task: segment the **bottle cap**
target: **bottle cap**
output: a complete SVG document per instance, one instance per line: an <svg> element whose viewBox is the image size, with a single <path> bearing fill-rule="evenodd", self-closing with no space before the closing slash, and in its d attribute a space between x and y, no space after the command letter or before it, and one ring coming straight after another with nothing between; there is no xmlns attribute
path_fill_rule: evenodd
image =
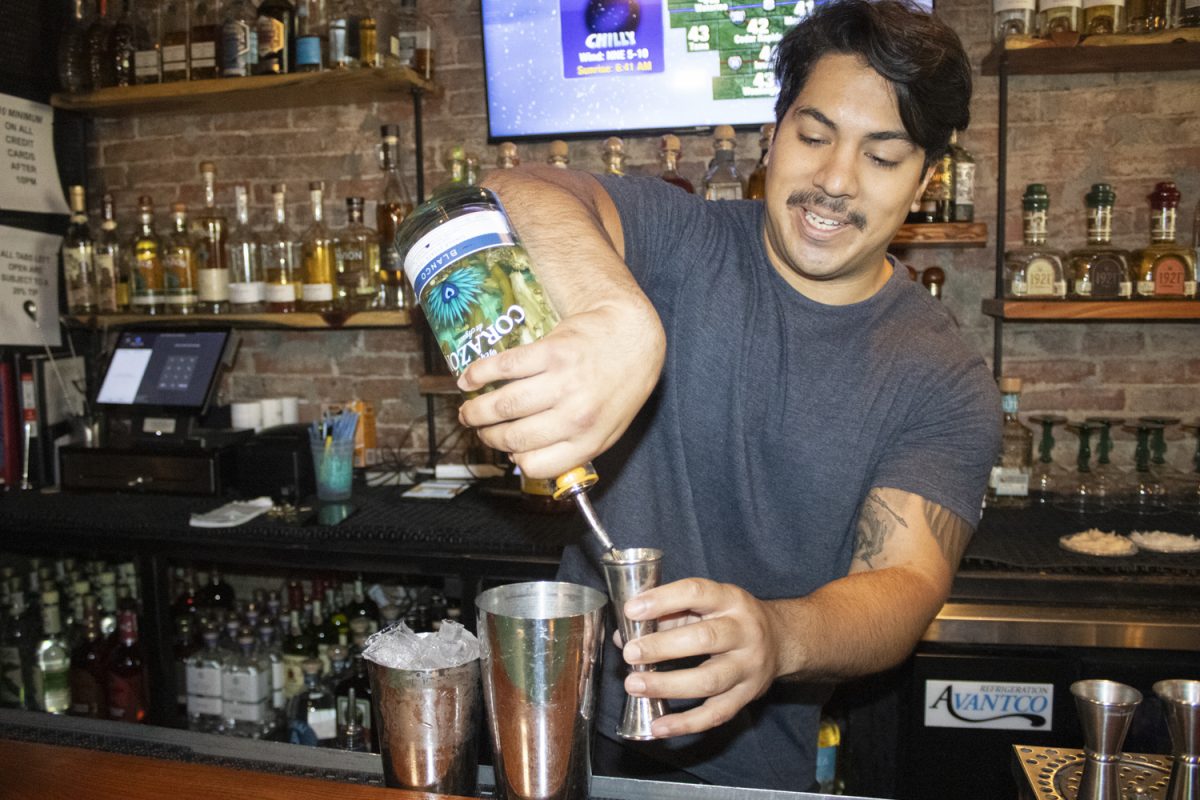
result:
<svg viewBox="0 0 1200 800"><path fill-rule="evenodd" d="M1002 393L1008 394L1019 393L1022 387L1022 379L1018 377L1008 377L1006 376L999 379L999 388Z"/></svg>
<svg viewBox="0 0 1200 800"><path fill-rule="evenodd" d="M1029 184L1026 188L1023 198L1023 207L1025 211L1046 211L1049 207L1049 196L1045 184Z"/></svg>
<svg viewBox="0 0 1200 800"><path fill-rule="evenodd" d="M175 214L187 214L187 205L184 203L178 202L173 204L172 205L172 212Z"/></svg>
<svg viewBox="0 0 1200 800"><path fill-rule="evenodd" d="M85 191L83 186L79 185L73 185L69 187L70 203L73 210L83 210L85 203Z"/></svg>
<svg viewBox="0 0 1200 800"><path fill-rule="evenodd" d="M503 158L516 160L518 156L516 143L507 141L499 144L498 149L499 155Z"/></svg>
<svg viewBox="0 0 1200 800"><path fill-rule="evenodd" d="M623 140L619 137L613 136L605 139L603 143L603 148L605 152L621 152L623 149Z"/></svg>
<svg viewBox="0 0 1200 800"><path fill-rule="evenodd" d="M1088 208L1095 208L1105 206L1110 207L1115 205L1116 195L1111 185L1104 183L1092 184L1091 190L1086 195L1085 201Z"/></svg>
<svg viewBox="0 0 1200 800"><path fill-rule="evenodd" d="M1175 183L1170 181L1157 183L1149 197L1152 209L1157 210L1177 208L1180 202L1181 195Z"/></svg>
<svg viewBox="0 0 1200 800"><path fill-rule="evenodd" d="M145 210L152 209L153 205L152 197L146 195L138 196L138 202L139 208Z"/></svg>
<svg viewBox="0 0 1200 800"><path fill-rule="evenodd" d="M48 605L57 604L59 601L59 593L55 590L48 590L42 593L41 598L43 605Z"/></svg>
<svg viewBox="0 0 1200 800"><path fill-rule="evenodd" d="M714 129L713 138L719 140L731 140L735 138L735 134L731 125L719 125Z"/></svg>
<svg viewBox="0 0 1200 800"><path fill-rule="evenodd" d="M552 140L549 145L549 154L554 157L563 158L568 158L568 144L562 140Z"/></svg>
<svg viewBox="0 0 1200 800"><path fill-rule="evenodd" d="M310 191L324 191L325 186L324 181L312 181L309 185Z"/></svg>
<svg viewBox="0 0 1200 800"><path fill-rule="evenodd" d="M577 467L557 477L555 481L555 490L552 497L557 500L586 490L598 482L598 476L590 465Z"/></svg>
<svg viewBox="0 0 1200 800"><path fill-rule="evenodd" d="M301 665L302 671L307 675L318 675L321 671L323 667L322 662L316 658L308 658L303 661Z"/></svg>
<svg viewBox="0 0 1200 800"><path fill-rule="evenodd" d="M681 148L681 144L679 138L673 134L664 134L660 140L660 149L663 151L670 151L679 152Z"/></svg>
<svg viewBox="0 0 1200 800"><path fill-rule="evenodd" d="M393 143L398 142L400 131L400 126L395 124L387 124L382 126L381 127L381 137L385 143Z"/></svg>
<svg viewBox="0 0 1200 800"><path fill-rule="evenodd" d="M199 171L202 175L209 174L215 175L216 172L214 163L209 161L204 161L199 164Z"/></svg>
<svg viewBox="0 0 1200 800"><path fill-rule="evenodd" d="M271 191L273 195L280 194L286 194L286 184L272 184Z"/></svg>

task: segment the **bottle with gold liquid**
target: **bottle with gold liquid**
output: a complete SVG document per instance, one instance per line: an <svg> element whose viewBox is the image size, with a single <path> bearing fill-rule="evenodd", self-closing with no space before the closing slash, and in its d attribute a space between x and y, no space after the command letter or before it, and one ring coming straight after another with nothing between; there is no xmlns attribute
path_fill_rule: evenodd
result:
<svg viewBox="0 0 1200 800"><path fill-rule="evenodd" d="M1136 253L1133 258L1133 281L1134 297L1141 299L1176 299L1195 298L1197 293L1195 253L1189 248L1176 243L1176 221L1181 195L1174 182L1159 182L1149 196L1151 208L1150 225L1150 245Z"/></svg>
<svg viewBox="0 0 1200 800"><path fill-rule="evenodd" d="M678 173L678 162L681 146L679 138L672 134L664 134L660 140L660 157L662 168L661 178L689 193L694 193L694 188L691 182Z"/></svg>
<svg viewBox="0 0 1200 800"><path fill-rule="evenodd" d="M1090 35L1107 35L1125 32L1125 0L1083 0L1083 33Z"/></svg>
<svg viewBox="0 0 1200 800"><path fill-rule="evenodd" d="M566 141L560 140L554 140L550 142L547 159L548 164L555 167L565 169L569 168L569 147Z"/></svg>
<svg viewBox="0 0 1200 800"><path fill-rule="evenodd" d="M194 217L192 230L194 239L198 310L207 313L223 313L229 310L229 290L230 274L227 242L228 224L226 217L217 210L215 199L216 194L215 185L216 168L212 162L204 161L199 167L204 186L205 202L204 208Z"/></svg>
<svg viewBox="0 0 1200 800"><path fill-rule="evenodd" d="M363 310L371 306L377 296L376 277L379 266L379 250L377 233L363 223L364 198L360 197L350 197L346 199L347 217L347 226L336 233L334 240L336 279L334 304L337 308L349 311Z"/></svg>
<svg viewBox="0 0 1200 800"><path fill-rule="evenodd" d="M735 151L736 141L733 128L728 125L719 125L714 131L713 139L714 157L703 179L704 195L706 200L742 199L746 193L743 179L737 168Z"/></svg>
<svg viewBox="0 0 1200 800"><path fill-rule="evenodd" d="M1048 38L1069 34L1078 33L1081 29L1082 7L1082 0L1039 0L1039 11L1037 20L1039 37Z"/></svg>
<svg viewBox="0 0 1200 800"><path fill-rule="evenodd" d="M1045 186L1041 184L1028 184L1023 199L1023 246L1005 252L1005 296L1014 299L1030 299L1047 300L1064 299L1066 292L1066 281L1064 275L1063 254L1046 246L1049 197Z"/></svg>
<svg viewBox="0 0 1200 800"><path fill-rule="evenodd" d="M519 166L520 162L517 146L514 142L501 142L497 149L497 169L510 169Z"/></svg>
<svg viewBox="0 0 1200 800"><path fill-rule="evenodd" d="M163 247L155 230L153 204L150 196L140 196L138 200L139 208L139 225L132 243L133 257L131 268L131 306L134 311L150 315L163 314L165 301L165 275L163 263Z"/></svg>
<svg viewBox="0 0 1200 800"><path fill-rule="evenodd" d="M265 277L265 298L267 311L273 313L290 313L296 311L303 277L299 241L292 229L288 226L286 216L286 185L276 183L272 188L274 215L274 225L264 237L261 250Z"/></svg>
<svg viewBox="0 0 1200 800"><path fill-rule="evenodd" d="M172 206L173 228L167 239L163 262L165 278L165 296L167 313L176 314L191 314L196 312L198 303L196 267L194 242L188 227L188 216L186 204L176 203Z"/></svg>
<svg viewBox="0 0 1200 800"><path fill-rule="evenodd" d="M625 157L623 139L613 136L604 140L602 147L602 156L605 166L605 173L610 175L625 176L624 163Z"/></svg>
<svg viewBox="0 0 1200 800"><path fill-rule="evenodd" d="M94 261L94 242L89 229L84 187L80 185L73 185L69 190L71 213L68 229L62 245L63 270L69 311L73 314L91 314L97 311L97 279Z"/></svg>
<svg viewBox="0 0 1200 800"><path fill-rule="evenodd" d="M304 273L301 296L303 309L307 311L324 312L333 310L335 263L332 237L324 222L323 201L324 181L315 181L310 184L310 196L312 207L312 223L301 238L301 247Z"/></svg>
<svg viewBox="0 0 1200 800"><path fill-rule="evenodd" d="M746 198L751 199L765 199L765 185L769 148L774 136L775 123L768 123L761 126L759 142L761 154L759 160L747 181Z"/></svg>
<svg viewBox="0 0 1200 800"><path fill-rule="evenodd" d="M376 217L380 254L380 281L382 285L382 304L384 308L397 309L402 308L411 309L415 304L408 286L404 279L401 255L396 246L395 239L397 227L413 210L412 196L401 174L399 142L400 129L398 125L385 125L381 127L380 165L384 175L384 186L382 196L376 204Z"/></svg>
<svg viewBox="0 0 1200 800"><path fill-rule="evenodd" d="M1112 214L1116 195L1110 184L1094 184L1085 199L1087 211L1087 246L1069 252L1068 275L1070 279L1070 295L1072 299L1092 299L1103 300L1128 299L1131 295L1132 285L1130 281L1127 254L1111 244Z"/></svg>

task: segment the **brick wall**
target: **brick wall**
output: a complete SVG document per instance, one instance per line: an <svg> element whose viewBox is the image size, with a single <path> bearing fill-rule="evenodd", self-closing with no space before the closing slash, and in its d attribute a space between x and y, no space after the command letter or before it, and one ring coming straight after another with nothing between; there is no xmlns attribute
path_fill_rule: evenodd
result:
<svg viewBox="0 0 1200 800"><path fill-rule="evenodd" d="M1155 180L1175 179L1184 196L1180 235L1191 236L1191 218L1200 190L1200 75L1193 71L1176 73L1014 77L1009 88L1008 244L1020 240L1019 198L1026 182L1045 182L1051 193L1050 237L1065 250L1083 244L1082 197L1093 182L1110 181L1118 194L1113 233L1117 245L1133 249L1147 240L1148 212L1145 197ZM374 151L381 123L400 122L407 171L413 169L410 103L405 99L370 104L199 116L172 114L97 121L89 149L94 197L104 186L116 193L122 220L132 218L137 193L151 193L162 215L172 201L201 202L197 164L202 158L216 161L221 202L232 204L231 182L244 181L252 185L253 218L265 225L273 181L287 182L294 228L308 224L306 182L322 178L330 189L333 224L345 221L342 198L355 193L371 198L381 191ZM1004 330L1005 372L1027 378L1022 411L1053 411L1079 418L1089 413L1170 414L1194 420L1200 413L1200 329L1194 324L1007 324ZM296 394L305 400L301 413L310 416L321 402L360 397L375 403L383 445L423 450L425 404L414 386L421 365L416 331L405 329L384 331L306 332L247 332L236 367L224 390L226 400ZM487 145L478 0L421 1L439 33L437 79L446 91L425 104L426 187L442 180L441 160L452 145L463 144L487 166L495 162L495 148ZM944 301L959 321L965 338L991 359L992 322L980 313L980 299L992 295L997 161L997 80L977 74L971 126L960 141L978 160L976 214L993 231L987 248L898 252L917 268L938 265L948 274ZM976 66L990 48L987 0L937 0L938 12L959 31ZM712 148L706 136L684 136L681 172L697 185ZM657 171L657 138L629 137L626 141L630 173ZM572 167L600 170L600 138L571 142ZM739 164L748 174L758 154L756 132L739 134ZM1172 460L1183 466L1192 451L1192 440L1173 430ZM438 399L439 436L453 429L453 402ZM528 144L520 149L525 163L544 161L546 144ZM1131 443L1125 435L1117 458L1128 459ZM1068 463L1067 445L1059 446L1058 459Z"/></svg>

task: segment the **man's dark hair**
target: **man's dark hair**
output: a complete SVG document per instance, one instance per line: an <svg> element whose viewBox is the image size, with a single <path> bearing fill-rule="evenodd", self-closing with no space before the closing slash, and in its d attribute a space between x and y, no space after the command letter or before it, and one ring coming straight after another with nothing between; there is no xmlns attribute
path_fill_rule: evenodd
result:
<svg viewBox="0 0 1200 800"><path fill-rule="evenodd" d="M776 52L775 70L781 89L774 109L778 124L802 90L815 64L826 54L856 54L893 86L905 131L925 152L926 168L945 153L952 131L967 128L972 83L970 64L958 35L946 23L902 0L835 0L821 5L784 36Z"/></svg>

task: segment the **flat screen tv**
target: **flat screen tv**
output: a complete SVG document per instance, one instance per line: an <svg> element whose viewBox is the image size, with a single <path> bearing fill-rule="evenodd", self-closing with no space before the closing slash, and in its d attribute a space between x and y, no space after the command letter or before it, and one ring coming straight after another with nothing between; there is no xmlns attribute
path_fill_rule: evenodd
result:
<svg viewBox="0 0 1200 800"><path fill-rule="evenodd" d="M773 51L785 32L811 10L814 0L746 0L742 2L686 2L682 0L482 0L484 60L490 141L517 141L617 133L704 130L723 123L747 129L772 120L776 88L772 68ZM919 5L932 9L932 0L919 0Z"/></svg>
<svg viewBox="0 0 1200 800"><path fill-rule="evenodd" d="M124 330L119 334L114 351L106 367L97 396L100 405L137 411L161 410L191 415L203 414L215 393L222 367L231 365L238 339L229 329L193 330L174 330L145 328Z"/></svg>

